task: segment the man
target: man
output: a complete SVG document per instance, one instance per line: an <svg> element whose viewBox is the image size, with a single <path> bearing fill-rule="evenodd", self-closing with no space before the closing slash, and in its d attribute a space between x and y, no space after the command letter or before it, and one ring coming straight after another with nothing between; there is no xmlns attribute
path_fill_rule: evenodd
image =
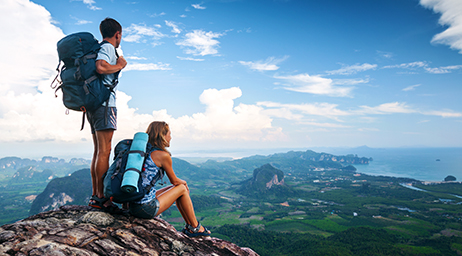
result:
<svg viewBox="0 0 462 256"><path fill-rule="evenodd" d="M111 144L114 131L117 129L117 113L114 90L111 94L106 108L106 102L99 108L93 112L89 112L87 116L91 127L92 136L94 147L94 152L91 164L92 190L92 196L89 203L90 206L112 212L117 211L120 209L104 196L103 189L104 189L102 176L109 169L109 161L111 150ZM102 75L103 83L108 86L112 85L117 80L118 72L124 68L127 63L123 56L118 57L115 49L119 47L122 37L122 27L115 19L107 18L100 23L100 31L104 41L107 41L101 47L96 60L96 69L98 73Z"/></svg>

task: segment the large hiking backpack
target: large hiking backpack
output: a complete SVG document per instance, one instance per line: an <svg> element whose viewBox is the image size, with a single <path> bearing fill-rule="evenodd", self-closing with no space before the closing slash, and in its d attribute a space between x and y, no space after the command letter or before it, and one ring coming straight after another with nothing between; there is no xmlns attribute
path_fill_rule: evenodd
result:
<svg viewBox="0 0 462 256"><path fill-rule="evenodd" d="M107 172L103 175L104 195L107 198L111 198L112 201L118 203L122 203L141 200L150 190L154 185L153 183L143 188L141 174L144 170L145 172L144 165L147 155L148 156L155 150L160 150L153 147L147 142L143 145L139 140L137 135L147 133L136 133L133 139L126 139L119 142L114 149L114 161L109 168ZM159 175L163 176L163 173Z"/></svg>
<svg viewBox="0 0 462 256"><path fill-rule="evenodd" d="M97 39L90 32L79 32L67 36L58 41L57 46L59 61L57 69L58 73L50 86L55 90L55 96L57 97L56 93L60 88L63 93L63 102L67 109L83 112L81 131L83 129L85 120L85 115L87 111L91 112L102 106L104 102L108 103L110 95L118 82L118 73L115 74L115 78L111 86L107 86L103 84L101 75L96 72L96 58L102 44L107 43L106 41L99 43ZM60 69L61 62L65 63ZM105 117L105 122L107 122L107 117ZM59 83L55 84L56 80ZM60 75L60 81L58 78Z"/></svg>

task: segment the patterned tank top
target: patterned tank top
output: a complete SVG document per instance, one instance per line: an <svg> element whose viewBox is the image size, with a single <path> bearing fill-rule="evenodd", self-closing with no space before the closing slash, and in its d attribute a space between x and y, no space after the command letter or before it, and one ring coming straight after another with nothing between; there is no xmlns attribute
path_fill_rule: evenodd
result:
<svg viewBox="0 0 462 256"><path fill-rule="evenodd" d="M156 193L155 184L156 184L158 180L162 179L164 175L164 173L163 169L158 167L154 162L151 157L151 154L149 154L145 161L144 168L145 170L141 173L142 181L142 187L146 187L150 185L152 186L150 190L141 200L137 201L134 202L140 204L145 204L150 202L156 198Z"/></svg>

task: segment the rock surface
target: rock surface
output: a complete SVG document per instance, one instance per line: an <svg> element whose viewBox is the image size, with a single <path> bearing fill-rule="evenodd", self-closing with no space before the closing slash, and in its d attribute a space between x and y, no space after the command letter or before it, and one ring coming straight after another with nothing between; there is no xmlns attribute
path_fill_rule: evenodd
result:
<svg viewBox="0 0 462 256"><path fill-rule="evenodd" d="M8 224L0 227L0 255L46 255L53 256L84 255L88 256L105 255L115 256L120 255L157 255L161 256L180 255L188 256L197 255L233 255L258 256L255 252L248 248L242 248L232 243L214 237L198 238L190 238L178 231L167 222L159 218L149 219L141 219L126 215L113 215L85 206L70 205L72 206L64 206L57 210L45 212L38 214L12 224Z"/></svg>

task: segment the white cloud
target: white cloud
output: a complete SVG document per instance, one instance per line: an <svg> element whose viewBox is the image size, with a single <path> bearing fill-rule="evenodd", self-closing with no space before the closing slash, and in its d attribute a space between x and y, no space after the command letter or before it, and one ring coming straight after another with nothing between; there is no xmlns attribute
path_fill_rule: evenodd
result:
<svg viewBox="0 0 462 256"><path fill-rule="evenodd" d="M177 25L173 22L165 20L166 25L172 28L172 32L177 34L181 33L181 31L178 27L178 25Z"/></svg>
<svg viewBox="0 0 462 256"><path fill-rule="evenodd" d="M382 68L397 68L412 69L426 67L429 65L425 62L421 61L415 61L417 62L407 63L392 65L385 66Z"/></svg>
<svg viewBox="0 0 462 256"><path fill-rule="evenodd" d="M254 62L248 61L239 61L239 63L245 66L247 66L251 69L261 71L272 71L280 69L277 65L288 58L288 55L280 59L276 59L275 57L270 57L263 61L262 60Z"/></svg>
<svg viewBox="0 0 462 256"><path fill-rule="evenodd" d="M275 78L285 80L289 82L283 89L299 92L330 96L337 97L351 97L351 93L354 87L344 87L336 86L332 79L322 77L318 75L312 76L308 74L298 74L300 75L286 76L275 76Z"/></svg>
<svg viewBox="0 0 462 256"><path fill-rule="evenodd" d="M452 70L462 69L462 65L452 65L454 66L449 66L434 68L426 67L425 70L430 73L435 74L442 74L451 73Z"/></svg>
<svg viewBox="0 0 462 256"><path fill-rule="evenodd" d="M417 62L399 64L393 65L384 66L383 68L387 69L390 68L399 68L412 70L416 70L420 68L421 68L428 73L435 74L442 74L451 73L451 71L459 69L462 69L462 65L456 65L441 67L430 67L428 63L427 62L419 61L415 61Z"/></svg>
<svg viewBox="0 0 462 256"><path fill-rule="evenodd" d="M329 118L336 119L341 116L347 116L351 114L347 112L337 109L338 105L334 104L327 103L299 104L285 104L274 102L258 102L257 105L266 107L266 112L271 116L292 120L300 120L307 115L312 116L320 116Z"/></svg>
<svg viewBox="0 0 462 256"><path fill-rule="evenodd" d="M148 40L158 40L166 36L162 33L157 30L159 26L155 25L151 27L144 25L132 24L128 27L124 29L123 41L130 42L148 42ZM155 43L157 42L152 42Z"/></svg>
<svg viewBox="0 0 462 256"><path fill-rule="evenodd" d="M389 52L379 51L378 49L377 54L380 56L387 59L392 59L394 55L393 53Z"/></svg>
<svg viewBox="0 0 462 256"><path fill-rule="evenodd" d="M415 84L417 85L412 85L407 87L401 90L404 91L411 91L416 90L414 89L418 87L422 85L420 84Z"/></svg>
<svg viewBox="0 0 462 256"><path fill-rule="evenodd" d="M445 118L453 118L462 117L462 113L458 113L451 110L446 110L448 111L426 111L422 112L422 114L427 115L439 116Z"/></svg>
<svg viewBox="0 0 462 256"><path fill-rule="evenodd" d="M0 6L0 20L5 26L0 27L0 33L10 36L0 39L1 48L4 52L1 61L3 73L0 88L0 143L14 142L47 141L77 143L92 141L87 123L84 131L80 131L82 113L73 111L66 115L66 110L61 99L61 92L58 92L58 99L54 95L54 91L49 86L56 71L57 61L56 42L64 36L61 30L51 24L51 14L40 6L25 0L19 1L8 0ZM118 130L115 134L114 141L132 137L135 132L144 131L149 123L154 120L164 120L169 122L175 138L181 138L181 141L192 141L194 145L199 141L268 141L285 138L281 128L272 126L272 119L266 114L262 106L243 104L234 105L234 100L242 96L242 91L236 87L221 90L213 89L205 90L200 97L201 103L205 105L205 111L186 116L174 118L164 109L154 111L150 114L139 114L136 109L129 107L130 96L121 91L117 91L118 121ZM168 64L130 64L125 70L141 70L168 69Z"/></svg>
<svg viewBox="0 0 462 256"><path fill-rule="evenodd" d="M91 21L79 19L77 17L71 16L70 17L78 22L74 23L77 25L82 25L94 23Z"/></svg>
<svg viewBox="0 0 462 256"><path fill-rule="evenodd" d="M420 4L425 7L431 9L436 13L440 13L441 15L439 22L441 25L448 26L446 30L434 36L432 40L433 43L437 43L449 45L451 49L459 50L459 53L462 53L462 1L458 0L420 0Z"/></svg>
<svg viewBox="0 0 462 256"><path fill-rule="evenodd" d="M172 69L168 66L171 64L157 63L158 64L150 63L129 63L123 70L123 72L131 71L135 70L142 71L163 70L170 70Z"/></svg>
<svg viewBox="0 0 462 256"><path fill-rule="evenodd" d="M365 106L361 106L361 110L356 113L361 114L398 114L396 113L405 114L410 114L415 113L425 115L438 116L446 118L453 118L462 117L462 113L458 113L451 110L446 110L442 111L438 110L434 110L426 111L415 109L407 105L406 103L393 102L391 103L387 103L374 107Z"/></svg>
<svg viewBox="0 0 462 256"><path fill-rule="evenodd" d="M201 30L194 30L194 31L186 34L184 39L175 44L184 47L193 47L191 48L187 48L185 51L186 54L199 55L203 56L217 54L218 52L217 48L219 47L219 42L213 38L219 38L224 34L210 32L206 32Z"/></svg>
<svg viewBox="0 0 462 256"><path fill-rule="evenodd" d="M330 71L326 71L327 74L332 75L349 75L354 74L372 69L376 69L377 68L377 64L373 64L365 63L361 65L360 64L356 64L351 66L344 66L343 68L336 70Z"/></svg>
<svg viewBox="0 0 462 256"><path fill-rule="evenodd" d="M197 61L203 61L206 59L202 59L187 57L183 57L177 56L178 59L182 60Z"/></svg>
<svg viewBox="0 0 462 256"><path fill-rule="evenodd" d="M234 107L234 100L242 96L242 91L236 87L220 90L214 89L205 89L198 100L207 107L204 112L174 118L168 114L166 109L153 111L151 115L143 114L137 114L135 110L128 107L128 101L132 98L122 93L118 93L118 113L120 113L120 126L116 134L121 138L133 135L135 131L143 130L152 120L163 120L170 124L174 138L181 138L182 141L208 141L212 140L227 141L262 141L273 140L285 136L280 128L276 127L272 127L272 119L265 114L262 107L255 105L240 104Z"/></svg>
<svg viewBox="0 0 462 256"><path fill-rule="evenodd" d="M95 3L95 1L93 0L75 0L78 1L82 1L86 6L87 4L87 8L89 8L91 10L99 10L103 9L94 5Z"/></svg>
<svg viewBox="0 0 462 256"><path fill-rule="evenodd" d="M403 113L415 113L416 111L409 107L406 103L393 102L391 103L385 103L375 107L363 106L361 106L363 115L364 114L382 114Z"/></svg>
<svg viewBox="0 0 462 256"><path fill-rule="evenodd" d="M162 12L158 14L156 13L155 13L151 15L148 16L155 18L156 17L158 17L163 16L167 14L164 12Z"/></svg>
<svg viewBox="0 0 462 256"><path fill-rule="evenodd" d="M369 79L367 78L365 79L334 79L332 83L334 85L353 85L365 83L369 83Z"/></svg>
<svg viewBox="0 0 462 256"><path fill-rule="evenodd" d="M203 6L200 5L202 4L192 4L191 6L196 9L198 9L203 10L207 8Z"/></svg>
<svg viewBox="0 0 462 256"><path fill-rule="evenodd" d="M145 57L131 56L125 56L126 59L135 60L147 60L147 58Z"/></svg>
<svg viewBox="0 0 462 256"><path fill-rule="evenodd" d="M52 24L52 18L50 13L46 9L41 6L26 0L4 0L0 6L0 32L3 36L0 39L0 47L1 55L0 68L2 75L0 81L0 95L4 96L8 90L13 90L17 93L26 92L34 92L39 82L52 76L58 63L56 44L64 35L60 29ZM4 113L0 107L0 115Z"/></svg>
<svg viewBox="0 0 462 256"><path fill-rule="evenodd" d="M349 128L352 126L342 125L344 124L331 123L327 123L309 122L302 122L301 124L307 125L308 126L312 126L328 128Z"/></svg>

